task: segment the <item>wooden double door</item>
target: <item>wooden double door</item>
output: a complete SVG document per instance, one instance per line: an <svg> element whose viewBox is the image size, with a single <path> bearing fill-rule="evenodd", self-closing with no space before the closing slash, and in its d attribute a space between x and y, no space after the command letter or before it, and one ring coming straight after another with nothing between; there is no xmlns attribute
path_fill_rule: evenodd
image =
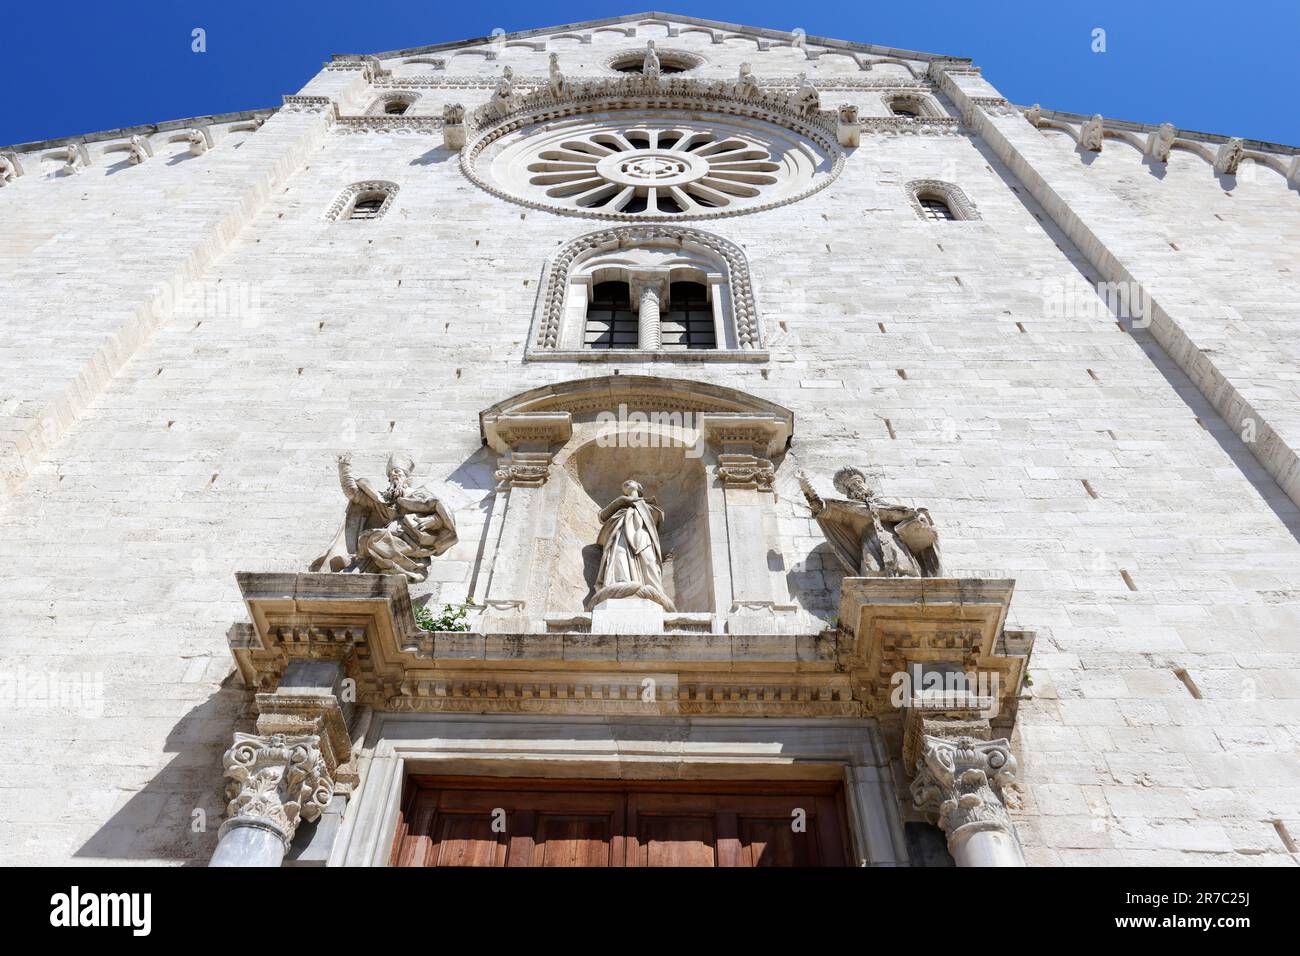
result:
<svg viewBox="0 0 1300 956"><path fill-rule="evenodd" d="M606 781L415 777L408 781L391 863L401 866L701 867L846 866L852 862L841 785L797 782L765 783Z"/></svg>

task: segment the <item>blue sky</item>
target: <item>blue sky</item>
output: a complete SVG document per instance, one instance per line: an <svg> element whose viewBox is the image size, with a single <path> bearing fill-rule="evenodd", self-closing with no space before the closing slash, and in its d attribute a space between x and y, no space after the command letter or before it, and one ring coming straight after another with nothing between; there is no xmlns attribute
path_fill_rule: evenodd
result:
<svg viewBox="0 0 1300 956"><path fill-rule="evenodd" d="M1300 110L1294 106L1296 48L1300 41L1300 0L1259 0L1236 4L1198 0L1018 0L875 3L693 2L678 0L668 12L972 58L996 87L1015 102L1144 122L1173 122L1177 127L1300 145ZM150 122L279 104L280 95L296 92L332 53L369 53L511 31L633 12L642 7L596 2L452 4L415 0L221 0L130 0L114 3L36 1L9 5L0 24L0 62L6 63L5 92L0 110L0 143L9 144ZM191 29L206 29L207 53L191 52ZM1092 52L1092 32L1105 29L1106 52Z"/></svg>

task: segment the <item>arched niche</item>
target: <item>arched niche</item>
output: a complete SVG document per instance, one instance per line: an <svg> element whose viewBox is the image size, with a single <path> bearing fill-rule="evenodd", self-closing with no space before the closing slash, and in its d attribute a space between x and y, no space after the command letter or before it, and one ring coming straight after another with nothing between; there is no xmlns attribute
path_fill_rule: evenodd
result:
<svg viewBox="0 0 1300 956"><path fill-rule="evenodd" d="M487 630L536 632L592 629L594 625L587 604L593 593L599 554L600 510L619 495L623 480L636 479L663 510L664 584L676 609L665 614L664 631L778 632L795 609L788 592L773 491L774 476L793 432L793 415L784 407L736 389L695 381L647 376L602 376L535 388L489 407L480 414L483 441L498 454L497 487L485 545L483 627Z"/></svg>
<svg viewBox="0 0 1300 956"><path fill-rule="evenodd" d="M546 596L545 610L548 615L561 615L586 608L594 592L601 548L595 543L601 527L600 510L621 494L622 481L634 477L665 514L659 533L664 557L663 575L665 590L680 614L713 614L716 610L709 557L708 512L706 470L701 459L690 457L696 450L672 430L649 425L624 434L635 440L608 442L611 432L599 428L577 447L566 448L556 461L549 481L558 485L555 564Z"/></svg>

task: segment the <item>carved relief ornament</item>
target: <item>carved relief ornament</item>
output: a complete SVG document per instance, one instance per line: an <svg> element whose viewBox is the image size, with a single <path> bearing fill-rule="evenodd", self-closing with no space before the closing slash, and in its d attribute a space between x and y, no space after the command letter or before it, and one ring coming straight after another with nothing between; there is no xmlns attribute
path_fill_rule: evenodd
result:
<svg viewBox="0 0 1300 956"><path fill-rule="evenodd" d="M223 826L223 831L239 818L242 822L254 821L275 831L288 847L301 820L315 821L333 797L334 784L320 750L320 739L317 735L289 736L278 734L264 736L236 732L231 748L224 755L228 820Z"/></svg>

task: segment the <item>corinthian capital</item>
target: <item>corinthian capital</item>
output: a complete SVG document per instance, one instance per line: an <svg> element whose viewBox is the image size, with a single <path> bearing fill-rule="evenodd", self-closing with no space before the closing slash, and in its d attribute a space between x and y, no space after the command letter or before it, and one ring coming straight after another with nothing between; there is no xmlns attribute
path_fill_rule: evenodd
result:
<svg viewBox="0 0 1300 956"><path fill-rule="evenodd" d="M959 836L982 830L996 830L1015 833L1008 810L1020 808L1020 789L1016 780L1017 764L1006 739L981 740L970 737L945 738L926 735L922 742L922 752L911 787L914 807L934 818L952 843Z"/></svg>
<svg viewBox="0 0 1300 956"><path fill-rule="evenodd" d="M320 750L320 739L318 735L289 736L282 734L260 735L236 733L231 747L224 755L228 819L222 829L237 825L261 826L276 832L287 847L292 840L300 819L316 820L332 798L335 784Z"/></svg>

